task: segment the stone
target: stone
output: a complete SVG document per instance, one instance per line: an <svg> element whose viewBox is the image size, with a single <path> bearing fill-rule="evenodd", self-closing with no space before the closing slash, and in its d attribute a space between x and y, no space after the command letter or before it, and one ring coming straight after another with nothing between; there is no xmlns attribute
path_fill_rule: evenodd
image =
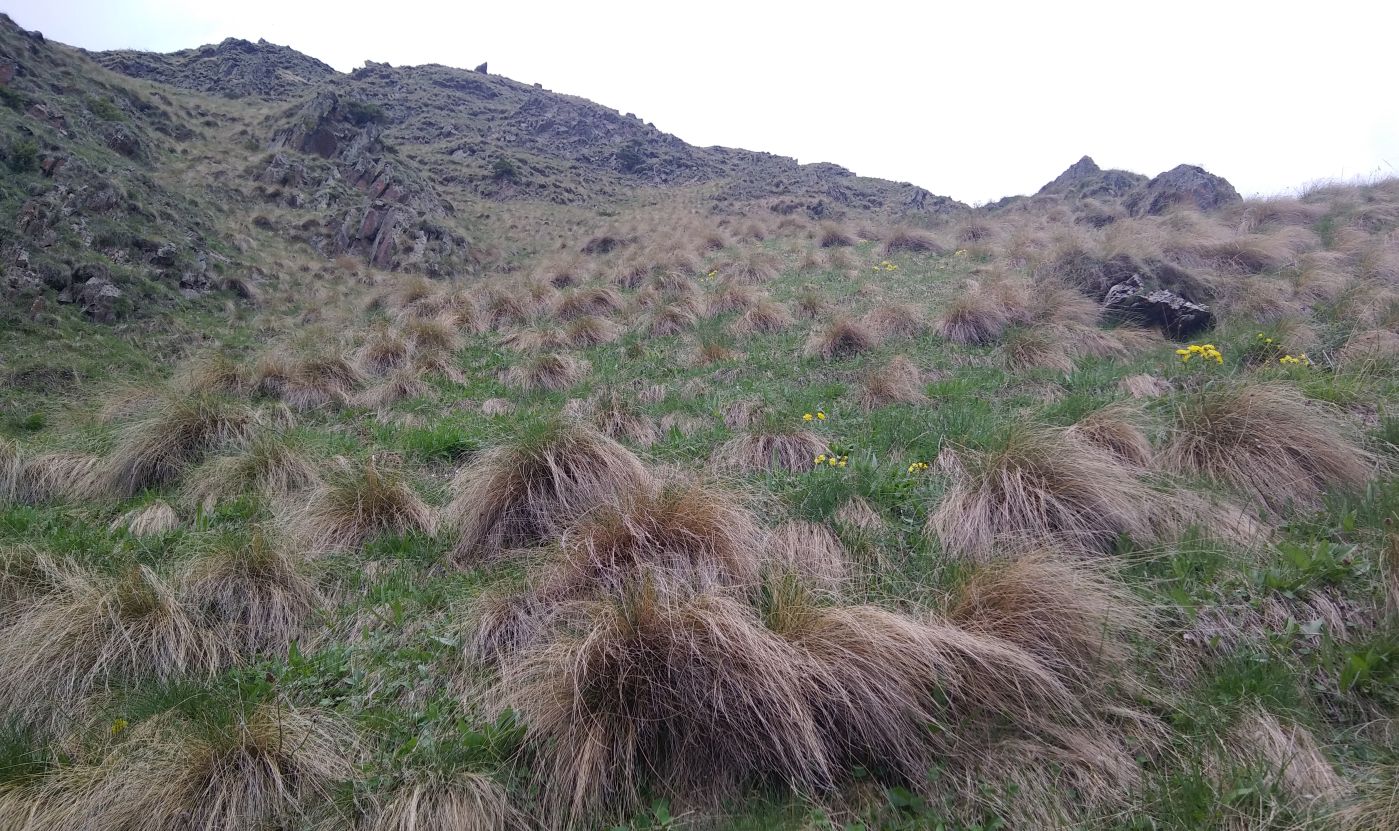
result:
<svg viewBox="0 0 1399 831"><path fill-rule="evenodd" d="M1179 206L1196 209L1203 212L1214 210L1225 205L1242 201L1242 197L1228 181L1197 166L1180 165L1159 175L1127 196L1123 204L1131 216L1159 215Z"/></svg>
<svg viewBox="0 0 1399 831"><path fill-rule="evenodd" d="M1111 318L1131 322L1158 326L1167 336L1177 340L1185 340L1213 326L1214 316L1209 307L1191 302L1169 290L1148 288L1140 275L1134 275L1127 280L1111 287L1104 301L1104 313Z"/></svg>
<svg viewBox="0 0 1399 831"><path fill-rule="evenodd" d="M123 292L107 279L93 279L82 285L77 294L77 299L84 313L98 323L110 323L116 320L116 305Z"/></svg>
<svg viewBox="0 0 1399 831"><path fill-rule="evenodd" d="M488 67L487 62L483 62L476 67L475 67L474 71L481 74L488 74Z"/></svg>

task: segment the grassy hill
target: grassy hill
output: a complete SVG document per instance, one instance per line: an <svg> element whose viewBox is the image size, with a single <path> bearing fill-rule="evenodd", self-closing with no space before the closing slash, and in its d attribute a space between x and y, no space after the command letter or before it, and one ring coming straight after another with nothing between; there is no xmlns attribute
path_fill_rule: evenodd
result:
<svg viewBox="0 0 1399 831"><path fill-rule="evenodd" d="M1399 821L1399 540L1394 479L1399 311L1399 182L1313 188L1296 199L1241 200L1227 182L1187 165L1149 178L1080 161L1037 193L973 210L914 187L746 151L693 147L599 106L477 72L370 65L346 76L283 47L234 41L166 56L79 52L5 22L0 27L3 267L0 396L0 829L812 828L1390 829Z"/></svg>

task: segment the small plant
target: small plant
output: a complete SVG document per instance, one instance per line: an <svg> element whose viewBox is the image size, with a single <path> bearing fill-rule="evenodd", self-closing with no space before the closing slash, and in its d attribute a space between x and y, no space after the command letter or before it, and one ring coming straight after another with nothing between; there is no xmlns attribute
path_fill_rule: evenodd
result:
<svg viewBox="0 0 1399 831"><path fill-rule="evenodd" d="M38 146L34 141L26 139L17 141L11 144L7 156L7 162L12 172L19 173L35 172L38 168Z"/></svg>
<svg viewBox="0 0 1399 831"><path fill-rule="evenodd" d="M387 119L387 115L381 106L377 103L358 100L351 100L346 103L346 113L352 122L357 126L363 126L370 123L379 124L384 123Z"/></svg>
<svg viewBox="0 0 1399 831"><path fill-rule="evenodd" d="M507 157L502 156L496 159L491 166L491 179L500 182L518 182L521 178L521 173L516 163Z"/></svg>
<svg viewBox="0 0 1399 831"><path fill-rule="evenodd" d="M1223 364L1222 352L1212 344L1192 344L1185 348L1176 349L1175 354L1179 356L1182 364L1189 364L1194 358L1199 357L1202 364L1212 361L1217 364Z"/></svg>

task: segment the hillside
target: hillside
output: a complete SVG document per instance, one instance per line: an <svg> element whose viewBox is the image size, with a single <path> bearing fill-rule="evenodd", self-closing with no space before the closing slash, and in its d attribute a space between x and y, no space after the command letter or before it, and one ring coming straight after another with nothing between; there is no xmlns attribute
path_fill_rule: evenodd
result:
<svg viewBox="0 0 1399 831"><path fill-rule="evenodd" d="M1225 179L1188 164L1147 177L1081 159L1035 192L972 209L917 187L745 150L692 147L634 117L484 72L371 64L346 75L283 46L234 40L169 54L82 52L4 20L0 26L0 725L0 831L595 829L1017 829L1387 831L1399 826L1399 484L1399 180L1311 188L1295 198L1243 199Z"/></svg>

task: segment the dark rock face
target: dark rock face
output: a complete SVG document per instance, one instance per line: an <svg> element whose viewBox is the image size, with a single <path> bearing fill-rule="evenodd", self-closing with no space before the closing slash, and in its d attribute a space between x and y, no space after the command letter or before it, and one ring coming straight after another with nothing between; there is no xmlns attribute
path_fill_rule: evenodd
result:
<svg viewBox="0 0 1399 831"><path fill-rule="evenodd" d="M1110 288L1104 300L1104 315L1111 319L1157 326L1169 337L1184 341L1213 326L1213 313L1207 306L1190 302L1174 292L1164 289L1150 289L1140 274L1135 274L1129 279Z"/></svg>
<svg viewBox="0 0 1399 831"><path fill-rule="evenodd" d="M1085 199L1113 199L1118 198L1147 182L1147 177L1123 170L1102 170L1090 156L1085 156L1068 168L1054 180L1042 187L1036 195L1063 195Z"/></svg>
<svg viewBox="0 0 1399 831"><path fill-rule="evenodd" d="M110 323L116 321L117 311L117 302L122 296L122 292L108 279L98 277L89 280L77 289L76 300L81 306L83 312L97 322Z"/></svg>
<svg viewBox="0 0 1399 831"><path fill-rule="evenodd" d="M127 50L90 53L90 57L109 69L129 76L152 80L172 86L236 98L250 96L283 99L306 92L314 85L337 74L329 65L287 47L260 40L256 43L229 37L221 43L167 54L151 53Z"/></svg>
<svg viewBox="0 0 1399 831"><path fill-rule="evenodd" d="M1210 211L1231 203L1242 201L1242 197L1228 181L1197 166L1180 165L1153 178L1143 187L1135 191L1125 199L1123 205L1132 216L1159 215L1179 206L1189 207L1201 211Z"/></svg>
<svg viewBox="0 0 1399 831"><path fill-rule="evenodd" d="M1154 259L1139 260L1124 254L1102 260L1082 251L1071 251L1052 263L1043 276L1051 276L1072 285L1103 305L1103 316L1110 319L1158 327L1169 337L1181 340L1213 326L1213 314L1206 302L1213 298L1207 286L1188 271L1174 264Z"/></svg>

